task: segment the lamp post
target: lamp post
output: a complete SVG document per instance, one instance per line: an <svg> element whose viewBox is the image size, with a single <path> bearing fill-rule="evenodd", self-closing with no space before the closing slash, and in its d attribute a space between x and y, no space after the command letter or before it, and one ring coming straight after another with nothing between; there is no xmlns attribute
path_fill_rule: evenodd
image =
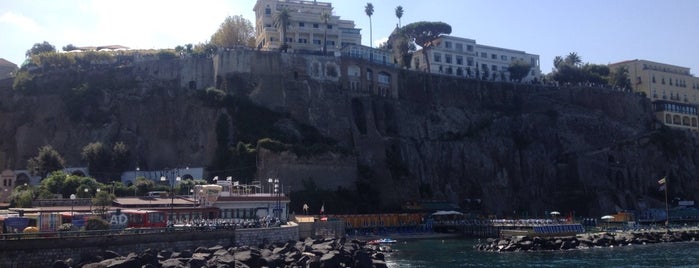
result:
<svg viewBox="0 0 699 268"><path fill-rule="evenodd" d="M174 213L174 198L175 194L174 187L175 181L181 181L181 177L177 176L174 181L170 182L170 194L171 198L170 211L170 215L168 218L169 222L170 221L169 225L174 223L174 218L175 220ZM164 175L160 177L160 181L163 182L169 181L166 176L164 176Z"/></svg>
<svg viewBox="0 0 699 268"><path fill-rule="evenodd" d="M134 177L133 183L132 184L134 187L134 197L138 196L137 195L137 191L136 180L138 178L138 174L140 170L140 168L138 167L136 167L136 171Z"/></svg>
<svg viewBox="0 0 699 268"><path fill-rule="evenodd" d="M89 201L90 207L89 213L90 212L92 211L92 201L89 199L91 198L89 192L89 188L85 188L84 191Z"/></svg>
<svg viewBox="0 0 699 268"><path fill-rule="evenodd" d="M274 211L275 217L280 218L281 214L280 208L279 197L280 192L279 185L279 179L275 179L273 180L274 184L274 193L276 196L276 202Z"/></svg>
<svg viewBox="0 0 699 268"><path fill-rule="evenodd" d="M74 215L74 202L76 198L76 195L75 194L71 194L70 196L71 202L71 220L72 222L72 218Z"/></svg>

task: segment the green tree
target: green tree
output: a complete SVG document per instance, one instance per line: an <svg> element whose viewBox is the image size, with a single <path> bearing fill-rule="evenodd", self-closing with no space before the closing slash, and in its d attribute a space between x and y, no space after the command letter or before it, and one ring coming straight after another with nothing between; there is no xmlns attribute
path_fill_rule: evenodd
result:
<svg viewBox="0 0 699 268"><path fill-rule="evenodd" d="M331 16L331 14L325 11L324 10L321 14L321 17L320 17L324 24L323 29L324 27L324 31L323 50L323 55L326 55L327 51L327 34L328 24L330 20Z"/></svg>
<svg viewBox="0 0 699 268"><path fill-rule="evenodd" d="M254 29L251 22L241 16L228 16L220 26L219 28L211 37L210 43L216 46L231 48L229 47L243 46L254 47Z"/></svg>
<svg viewBox="0 0 699 268"><path fill-rule="evenodd" d="M29 159L27 163L27 168L29 169L31 174L41 176L42 178L46 176L51 172L64 169L65 162L61 155L50 145L42 146L38 151L38 155L34 157Z"/></svg>
<svg viewBox="0 0 699 268"><path fill-rule="evenodd" d="M401 27L401 19L404 13L404 11L403 7L399 5L400 6L397 6L395 10L395 14L399 21L398 22L398 27Z"/></svg>
<svg viewBox="0 0 699 268"><path fill-rule="evenodd" d="M280 30L280 37L282 44L279 50L286 52L288 48L286 37L287 28L289 23L290 17L290 10L283 8L278 11L275 15L273 19L275 27Z"/></svg>
<svg viewBox="0 0 699 268"><path fill-rule="evenodd" d="M428 50L432 47L436 45L434 41L438 39L445 34L450 34L452 30L450 25L443 22L427 22L423 21L409 24L403 27L404 34L413 40L418 45L422 47L422 52L428 73L430 71L430 67L428 54Z"/></svg>
<svg viewBox="0 0 699 268"><path fill-rule="evenodd" d="M628 69L624 66L620 66L611 71L609 78L609 84L612 86L623 89L627 89L631 88L631 82L629 78Z"/></svg>
<svg viewBox="0 0 699 268"><path fill-rule="evenodd" d="M76 50L79 48L77 47L72 44L69 44L65 46L61 49L66 52L67 52L71 51Z"/></svg>
<svg viewBox="0 0 699 268"><path fill-rule="evenodd" d="M531 66L527 63L523 61L519 60L515 60L517 61L512 62L508 68L508 72L510 73L510 79L514 81L521 82L521 80L527 76L531 69Z"/></svg>
<svg viewBox="0 0 699 268"><path fill-rule="evenodd" d="M52 45L46 41L42 42L44 43L35 43L32 47L32 48L26 51L25 55L29 58L32 56L37 55L44 53L56 52L56 48Z"/></svg>
<svg viewBox="0 0 699 268"><path fill-rule="evenodd" d="M150 191L155 187L155 183L154 182L143 177L138 177L135 182L133 186L135 187L136 195L139 196L145 195L146 193Z"/></svg>
<svg viewBox="0 0 699 268"><path fill-rule="evenodd" d="M96 193L94 198L91 200L97 214L104 215L108 210L108 209L112 204L116 197L108 191L103 190Z"/></svg>
<svg viewBox="0 0 699 268"><path fill-rule="evenodd" d="M131 160L130 151L126 144L120 141L120 142L115 143L112 149L111 162L112 170L116 175L120 174L125 171L129 168L130 158ZM116 178L109 178L112 179L118 179Z"/></svg>
<svg viewBox="0 0 699 268"><path fill-rule="evenodd" d="M99 142L93 142L83 147L81 154L83 161L86 161L89 170L91 175L95 176L101 180L104 180L110 176L111 168L111 154L106 146Z"/></svg>
<svg viewBox="0 0 699 268"><path fill-rule="evenodd" d="M565 63L570 65L579 67L582 63L582 60L580 56L575 52L571 52L565 57L564 61Z"/></svg>
<svg viewBox="0 0 699 268"><path fill-rule="evenodd" d="M373 39L372 20L371 18L374 12L374 7L372 3L367 3L365 7L365 14L369 17L370 23L370 47L373 47Z"/></svg>

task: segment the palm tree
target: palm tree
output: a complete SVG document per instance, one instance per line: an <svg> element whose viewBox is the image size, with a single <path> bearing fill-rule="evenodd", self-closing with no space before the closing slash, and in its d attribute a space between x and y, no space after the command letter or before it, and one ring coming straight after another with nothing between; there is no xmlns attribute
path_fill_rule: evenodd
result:
<svg viewBox="0 0 699 268"><path fill-rule="evenodd" d="M396 7L395 12L396 17L399 19L398 27L400 27L401 23L401 19L403 15L404 11L402 5L401 7L400 5Z"/></svg>
<svg viewBox="0 0 699 268"><path fill-rule="evenodd" d="M373 4L369 3L367 3L367 5L365 7L365 12L368 17L369 17L370 21L370 47L373 47L373 38L372 25L371 16L373 15L374 11L374 9Z"/></svg>
<svg viewBox="0 0 699 268"><path fill-rule="evenodd" d="M324 31L323 50L323 55L326 55L327 51L327 35L328 23L331 17L330 13L326 12L328 11L323 11L321 14L321 19L324 23Z"/></svg>
<svg viewBox="0 0 699 268"><path fill-rule="evenodd" d="M287 9L281 9L275 14L274 21L274 26L278 29L280 29L280 38L282 41L282 45L279 49L285 52L286 52L288 46L287 45L286 34L287 28L289 21L290 15L290 11Z"/></svg>
<svg viewBox="0 0 699 268"><path fill-rule="evenodd" d="M581 63L582 62L580 57L576 52L572 52L567 55L564 61L566 61L564 62L573 66L579 66Z"/></svg>

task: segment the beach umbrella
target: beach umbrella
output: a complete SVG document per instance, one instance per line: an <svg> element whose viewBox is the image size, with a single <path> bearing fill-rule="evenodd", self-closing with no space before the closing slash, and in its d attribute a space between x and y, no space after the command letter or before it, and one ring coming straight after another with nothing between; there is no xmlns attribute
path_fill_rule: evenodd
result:
<svg viewBox="0 0 699 268"><path fill-rule="evenodd" d="M561 212L556 211L552 211L551 213L550 211L550 215L556 216L561 214L559 213Z"/></svg>

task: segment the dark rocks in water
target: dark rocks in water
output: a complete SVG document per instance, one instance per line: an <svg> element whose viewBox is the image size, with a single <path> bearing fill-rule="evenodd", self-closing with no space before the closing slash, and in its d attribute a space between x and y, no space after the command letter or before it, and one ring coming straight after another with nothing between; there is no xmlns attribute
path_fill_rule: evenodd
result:
<svg viewBox="0 0 699 268"><path fill-rule="evenodd" d="M583 234L573 237L514 237L497 239L493 238L487 239L485 243L480 243L474 246L475 250L484 251L504 252L521 251L560 250L567 250L597 247L605 247L635 245L672 242L695 241L699 236L699 230L663 231L628 232L608 233Z"/></svg>
<svg viewBox="0 0 699 268"><path fill-rule="evenodd" d="M175 251L168 249L147 249L142 252L132 252L124 256L112 251L105 251L98 254L83 256L83 260L76 266L72 266L73 259L55 261L52 267L60 268L73 267L98 268L115 267L163 267L168 268L191 267L315 267L319 268L332 267L358 267L362 268L387 267L384 254L379 249L358 240L320 238L269 244L256 247L244 246L227 248L223 246L205 247Z"/></svg>

